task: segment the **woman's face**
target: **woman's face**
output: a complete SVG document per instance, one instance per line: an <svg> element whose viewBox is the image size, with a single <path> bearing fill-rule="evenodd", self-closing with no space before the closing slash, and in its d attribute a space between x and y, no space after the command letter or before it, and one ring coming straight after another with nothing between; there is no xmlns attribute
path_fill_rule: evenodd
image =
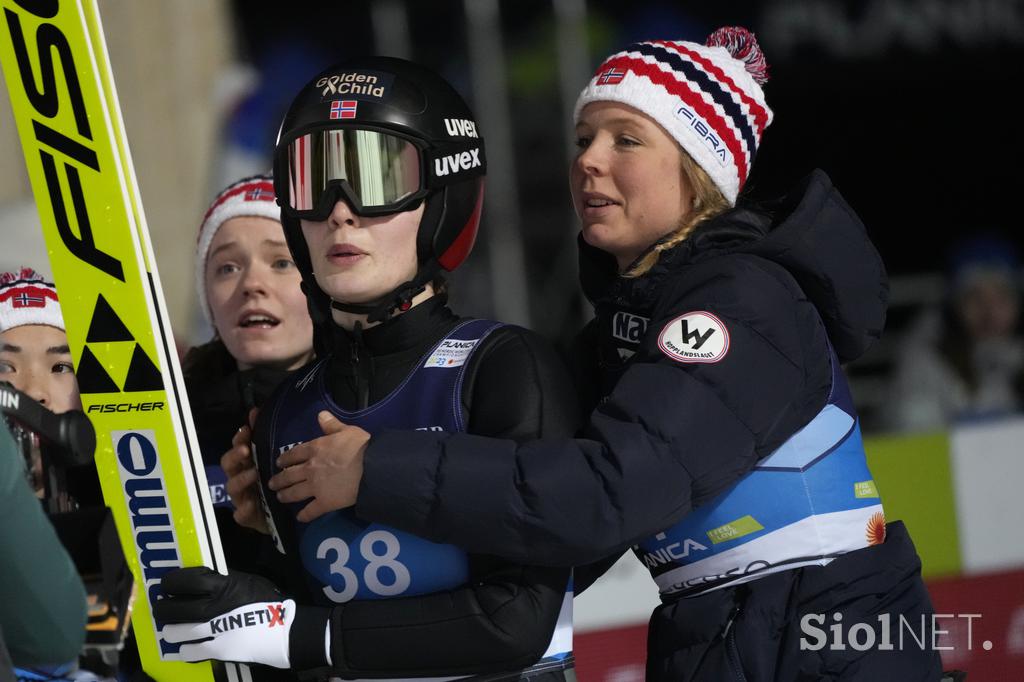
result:
<svg viewBox="0 0 1024 682"><path fill-rule="evenodd" d="M207 295L218 335L242 370L261 365L293 370L306 363L312 356L312 323L307 312L306 299L300 288L300 275L291 258L280 223L264 217L244 216L230 219L221 226L211 243L206 265Z"/></svg>
<svg viewBox="0 0 1024 682"><path fill-rule="evenodd" d="M582 222L583 237L588 244L612 254L616 259L621 272L643 252L661 238L679 227L684 217L692 210L694 193L682 170L681 151L674 139L649 117L629 106L611 102L594 102L584 108L576 128L578 154L571 167L570 182L574 207Z"/></svg>
<svg viewBox="0 0 1024 682"><path fill-rule="evenodd" d="M338 200L327 220L317 222L302 220L301 226L309 251L315 278L321 289L336 301L347 303L367 303L387 294L403 283L414 278L418 268L416 238L424 207L422 203L417 209L376 217L363 217L356 215L345 201Z"/></svg>
<svg viewBox="0 0 1024 682"><path fill-rule="evenodd" d="M0 381L6 381L55 413L61 413L72 409L80 410L82 406L66 334L63 330L47 325L24 325L7 330L0 335Z"/></svg>
<svg viewBox="0 0 1024 682"><path fill-rule="evenodd" d="M958 302L958 310L964 325L973 340L978 341L1009 338L1014 335L1019 318L1020 304L1012 277L1000 272L977 276L974 281L960 296Z"/></svg>

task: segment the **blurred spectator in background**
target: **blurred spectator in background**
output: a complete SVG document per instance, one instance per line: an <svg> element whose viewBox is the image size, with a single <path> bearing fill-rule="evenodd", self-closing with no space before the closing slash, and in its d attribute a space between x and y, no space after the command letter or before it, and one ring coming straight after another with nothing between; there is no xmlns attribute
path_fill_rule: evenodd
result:
<svg viewBox="0 0 1024 682"><path fill-rule="evenodd" d="M303 83L305 74L317 72L323 63L329 63L330 59L324 46L313 45L307 40L284 31L282 35L272 35L252 57L252 62L236 65L222 85L221 95L227 99L230 110L224 123L223 146L215 160L215 186L224 186L242 177L259 173L269 165L280 121L290 102L286 94L297 90ZM248 4L243 11L247 14L252 14ZM273 23L275 32L280 30L280 24Z"/></svg>
<svg viewBox="0 0 1024 682"><path fill-rule="evenodd" d="M1020 413L1024 407L1024 336L1021 329L1019 271L1018 255L1012 243L993 234L967 238L952 247L947 280L947 293L942 310L927 312L905 339L898 362L894 388L893 427L902 430L942 429L954 421L997 417Z"/></svg>

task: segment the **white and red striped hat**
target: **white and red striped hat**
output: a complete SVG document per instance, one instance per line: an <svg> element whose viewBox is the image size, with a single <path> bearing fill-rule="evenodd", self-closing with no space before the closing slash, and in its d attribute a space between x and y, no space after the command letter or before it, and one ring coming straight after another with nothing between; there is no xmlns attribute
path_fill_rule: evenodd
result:
<svg viewBox="0 0 1024 682"><path fill-rule="evenodd" d="M64 331L65 327L57 294L54 284L44 280L42 275L27 266L0 274L0 333L23 325L48 325Z"/></svg>
<svg viewBox="0 0 1024 682"><path fill-rule="evenodd" d="M197 238L195 278L200 307L208 322L213 323L205 288L206 270L206 263L210 246L220 227L229 219L244 216L264 217L280 222L280 207L276 204L272 176L268 174L261 174L238 180L221 191L214 200L204 216Z"/></svg>
<svg viewBox="0 0 1024 682"><path fill-rule="evenodd" d="M764 130L772 122L773 114L766 104L761 85L767 82L767 65L753 33L741 27L724 27L715 31L703 45L691 42L658 40L636 43L606 59L577 100L574 111L574 121L578 122L583 108L594 101L619 102L633 107L654 119L702 167L729 202L733 204L748 175Z"/></svg>

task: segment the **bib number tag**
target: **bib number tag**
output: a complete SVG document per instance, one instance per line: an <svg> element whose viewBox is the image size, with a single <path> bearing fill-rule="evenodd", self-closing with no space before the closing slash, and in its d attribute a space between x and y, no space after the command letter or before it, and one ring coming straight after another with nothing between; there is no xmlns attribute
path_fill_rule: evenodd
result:
<svg viewBox="0 0 1024 682"><path fill-rule="evenodd" d="M469 575L467 555L460 549L450 545L433 543L414 535L381 524L368 524L345 511L338 511L323 516L300 528L299 549L303 565L327 599L334 603L411 596L447 590L466 583Z"/></svg>
<svg viewBox="0 0 1024 682"><path fill-rule="evenodd" d="M348 565L351 557L351 550L345 541L337 537L326 538L317 546L316 559L329 562L330 584L322 588L325 595L333 601L340 603L349 601L358 595L360 585L377 597L394 597L406 591L412 582L408 567L397 560L401 550L399 539L393 534L383 530L375 530L364 535L358 545L359 553L365 565L360 576ZM340 589L335 588L340 582Z"/></svg>

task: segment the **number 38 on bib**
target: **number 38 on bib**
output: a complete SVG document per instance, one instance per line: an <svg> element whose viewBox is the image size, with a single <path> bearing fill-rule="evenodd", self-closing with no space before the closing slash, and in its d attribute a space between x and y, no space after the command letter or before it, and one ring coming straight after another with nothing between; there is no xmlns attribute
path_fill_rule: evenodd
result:
<svg viewBox="0 0 1024 682"><path fill-rule="evenodd" d="M369 524L354 518L350 511L338 511L319 518L304 528L299 544L303 565L328 599L334 602L411 596L447 590L466 583L468 579L468 562L465 552L453 546L434 543L380 524Z"/></svg>

